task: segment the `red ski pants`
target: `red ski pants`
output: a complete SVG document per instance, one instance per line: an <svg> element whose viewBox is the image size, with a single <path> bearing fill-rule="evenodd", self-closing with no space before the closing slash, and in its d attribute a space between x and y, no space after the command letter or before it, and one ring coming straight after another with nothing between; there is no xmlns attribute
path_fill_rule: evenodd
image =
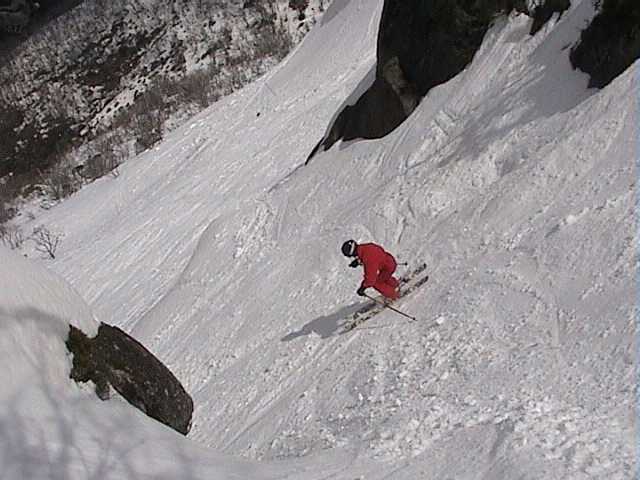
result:
<svg viewBox="0 0 640 480"><path fill-rule="evenodd" d="M394 270L381 269L378 274L376 282L372 287L387 298L394 300L398 298L399 294L398 290L399 284L398 280L392 276L396 268L392 269Z"/></svg>

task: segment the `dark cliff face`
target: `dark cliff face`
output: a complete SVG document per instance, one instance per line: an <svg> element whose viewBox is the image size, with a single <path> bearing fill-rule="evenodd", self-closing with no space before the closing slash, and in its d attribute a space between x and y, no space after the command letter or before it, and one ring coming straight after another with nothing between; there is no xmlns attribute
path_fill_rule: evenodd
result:
<svg viewBox="0 0 640 480"><path fill-rule="evenodd" d="M424 96L432 87L447 81L458 73L470 62L483 39L490 22L485 13L473 6L473 2L458 2L449 0L413 1L387 0L384 6L378 38L377 74L393 85L397 94L406 96L415 95Z"/></svg>
<svg viewBox="0 0 640 480"><path fill-rule="evenodd" d="M103 401L109 398L110 387L116 391L130 403L151 417L186 435L190 428L193 409L193 401L173 374L141 344L118 328L101 324L96 338L90 338L77 328L71 326L66 346L73 355L73 365L70 377L79 382L93 381L96 386L96 393Z"/></svg>
<svg viewBox="0 0 640 480"><path fill-rule="evenodd" d="M85 0L0 0L0 51L7 49L13 48L18 45L26 38L38 29L52 20L79 4Z"/></svg>
<svg viewBox="0 0 640 480"><path fill-rule="evenodd" d="M604 0L600 2L600 10L591 23L581 34L580 42L571 51L570 58L572 65L590 75L589 87L603 88L640 58L640 0Z"/></svg>
<svg viewBox="0 0 640 480"><path fill-rule="evenodd" d="M430 89L449 80L459 73L470 63L481 44L485 34L496 15L509 12L523 2L508 0L385 0L378 34L376 78L371 88L353 105L347 106L340 114L311 156L321 148L325 150L341 139L348 140L358 138L380 138L391 132L409 116Z"/></svg>
<svg viewBox="0 0 640 480"><path fill-rule="evenodd" d="M530 33L534 35L550 20L555 13L559 13L561 15L570 8L571 4L570 0L545 0L545 1L535 6L531 13L533 20Z"/></svg>

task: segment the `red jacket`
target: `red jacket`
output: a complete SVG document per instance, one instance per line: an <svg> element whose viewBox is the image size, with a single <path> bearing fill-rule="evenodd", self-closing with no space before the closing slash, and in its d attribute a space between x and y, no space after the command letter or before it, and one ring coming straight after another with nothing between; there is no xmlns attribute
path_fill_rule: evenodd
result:
<svg viewBox="0 0 640 480"><path fill-rule="evenodd" d="M356 256L362 263L364 267L364 277L361 287L368 288L375 285L380 272L385 271L390 275L394 272L397 266L395 258L378 245L373 243L359 244L356 249Z"/></svg>

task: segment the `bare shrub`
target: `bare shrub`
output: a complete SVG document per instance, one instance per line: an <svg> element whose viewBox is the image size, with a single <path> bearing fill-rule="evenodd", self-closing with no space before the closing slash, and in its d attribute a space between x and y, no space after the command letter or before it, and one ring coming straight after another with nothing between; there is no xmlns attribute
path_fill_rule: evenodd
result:
<svg viewBox="0 0 640 480"><path fill-rule="evenodd" d="M135 132L136 142L136 153L140 153L152 147L157 143L162 140L162 130L164 123L164 116L163 112L157 111L140 113L133 116L133 127Z"/></svg>
<svg viewBox="0 0 640 480"><path fill-rule="evenodd" d="M0 228L2 228L2 225L13 217L13 209L9 205L9 203L4 203L10 201L14 199L10 198L4 198L4 191L0 194ZM4 184L0 184L3 188L3 191L5 186Z"/></svg>
<svg viewBox="0 0 640 480"><path fill-rule="evenodd" d="M15 146L19 139L17 130L24 120L24 112L20 109L10 103L0 100L0 139L0 159L3 159L0 163L0 176L4 176L15 170L18 166L18 162L15 158Z"/></svg>
<svg viewBox="0 0 640 480"><path fill-rule="evenodd" d="M17 213L17 207L20 197L27 197L39 188L35 185L39 184L40 180L39 176L34 173L28 174L11 174L6 176L0 180L0 226L12 219Z"/></svg>
<svg viewBox="0 0 640 480"><path fill-rule="evenodd" d="M123 140L119 135L109 134L105 134L96 141L93 146L93 154L84 167L77 172L82 176L91 180L94 180L108 174L117 177L119 173L118 168L126 157L126 150L123 144Z"/></svg>
<svg viewBox="0 0 640 480"><path fill-rule="evenodd" d="M137 99L130 111L129 123L133 130L134 135L136 139L136 154L152 147L162 139L164 123L167 117L166 110L166 105L160 89L156 87L151 88Z"/></svg>
<svg viewBox="0 0 640 480"><path fill-rule="evenodd" d="M151 88L160 93L163 97L166 111L174 111L179 109L184 103L194 104L202 108L207 107L219 99L220 95L219 80L220 70L214 61L206 67L190 73L179 79L174 79L163 77L156 80Z"/></svg>
<svg viewBox="0 0 640 480"><path fill-rule="evenodd" d="M37 226L33 231L30 239L35 242L37 251L44 254L48 255L51 259L55 259L55 254L62 238L61 234L54 233L43 226Z"/></svg>
<svg viewBox="0 0 640 480"><path fill-rule="evenodd" d="M259 58L270 56L279 61L283 59L293 48L293 41L286 29L280 24L274 23L270 23L259 30L256 42L256 56Z"/></svg>
<svg viewBox="0 0 640 480"><path fill-rule="evenodd" d="M22 246L25 240L24 236L22 232L17 226L9 225L0 225L0 240L4 245L13 250L18 249Z"/></svg>
<svg viewBox="0 0 640 480"><path fill-rule="evenodd" d="M66 159L62 159L51 168L40 175L41 183L44 188L45 193L49 195L54 201L59 201L69 196L80 188L82 183L74 173L74 169Z"/></svg>
<svg viewBox="0 0 640 480"><path fill-rule="evenodd" d="M217 91L215 78L220 74L215 64L211 64L207 69L197 71L190 74L183 78L179 83L179 93L181 98L187 102L194 103L203 108L208 106L219 98Z"/></svg>

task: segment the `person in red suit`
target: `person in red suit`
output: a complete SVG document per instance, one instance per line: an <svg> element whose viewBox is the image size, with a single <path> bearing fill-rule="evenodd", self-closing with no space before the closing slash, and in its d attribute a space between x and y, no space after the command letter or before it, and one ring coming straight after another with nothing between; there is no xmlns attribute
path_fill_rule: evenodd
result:
<svg viewBox="0 0 640 480"><path fill-rule="evenodd" d="M347 240L342 246L342 253L348 257L355 257L355 260L349 266L354 268L360 265L364 265L364 277L360 286L357 291L357 295L365 296L365 290L371 287L378 291L387 299L392 300L396 300L399 295L399 282L393 275L397 267L397 263L394 257L380 246L374 243L357 244L354 240Z"/></svg>

